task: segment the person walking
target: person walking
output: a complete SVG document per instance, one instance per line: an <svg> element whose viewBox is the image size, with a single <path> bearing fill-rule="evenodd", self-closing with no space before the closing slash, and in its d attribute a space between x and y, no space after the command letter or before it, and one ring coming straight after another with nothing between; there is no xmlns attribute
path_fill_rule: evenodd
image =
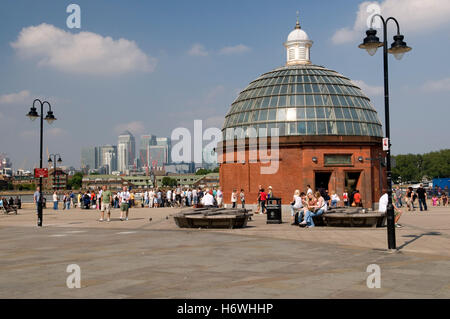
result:
<svg viewBox="0 0 450 319"><path fill-rule="evenodd" d="M263 187L261 190L260 196L261 204L261 210L260 214L264 214L267 213L266 206L267 194L264 189Z"/></svg>
<svg viewBox="0 0 450 319"><path fill-rule="evenodd" d="M385 191L383 195L380 197L379 202L379 212L381 213L385 213L387 212L388 200L388 193ZM398 220L399 220L402 214L402 212L399 208L394 205L393 204L394 212L394 217L395 215L394 223L395 227L400 228L403 226L399 224L398 225Z"/></svg>
<svg viewBox="0 0 450 319"><path fill-rule="evenodd" d="M102 188L101 199L101 216L99 220L100 222L104 221L104 215L106 210L107 216L107 221L110 222L111 209L111 205L113 200L113 196L110 190L108 190L106 185L105 184Z"/></svg>
<svg viewBox="0 0 450 319"><path fill-rule="evenodd" d="M237 190L235 189L233 189L231 196L231 200L233 210L235 207L236 209L237 199Z"/></svg>
<svg viewBox="0 0 450 319"><path fill-rule="evenodd" d="M245 209L245 194L244 189L241 189L240 194L240 198L242 206L242 209Z"/></svg>
<svg viewBox="0 0 450 319"><path fill-rule="evenodd" d="M402 201L402 192L399 186L397 184L396 188L395 193L394 192L395 196L396 201L395 201L397 208L401 208L403 204Z"/></svg>
<svg viewBox="0 0 450 319"><path fill-rule="evenodd" d="M343 202L345 207L349 207L349 199L347 190L346 188L343 194Z"/></svg>
<svg viewBox="0 0 450 319"><path fill-rule="evenodd" d="M426 191L423 187L423 184L420 184L420 185L416 192L418 197L420 211L424 211L423 210L427 211L427 202L426 204L427 196Z"/></svg>
<svg viewBox="0 0 450 319"><path fill-rule="evenodd" d="M36 190L33 196L33 201L35 205L36 209L36 214L38 214L38 207L40 199L40 187L38 187L40 186L36 187Z"/></svg>
<svg viewBox="0 0 450 319"><path fill-rule="evenodd" d="M123 188L123 190L119 195L120 202L121 204L120 220L123 221L124 219L124 212L125 214L125 220L128 220L129 208L130 194L125 185Z"/></svg>
<svg viewBox="0 0 450 319"><path fill-rule="evenodd" d="M54 210L58 210L58 196L56 191L54 191L53 196L53 208Z"/></svg>
<svg viewBox="0 0 450 319"><path fill-rule="evenodd" d="M413 191L412 187L408 187L405 197L406 201L406 204L408 208L408 211L415 211L412 201L413 197Z"/></svg>

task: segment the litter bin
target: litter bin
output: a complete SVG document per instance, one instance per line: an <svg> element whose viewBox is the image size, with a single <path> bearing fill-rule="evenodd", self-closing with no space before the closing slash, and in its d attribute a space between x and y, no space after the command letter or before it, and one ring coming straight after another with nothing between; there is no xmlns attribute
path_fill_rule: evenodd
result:
<svg viewBox="0 0 450 319"><path fill-rule="evenodd" d="M267 224L280 224L282 223L281 202L281 198L276 198L274 197L267 200L267 206L266 204L267 214Z"/></svg>

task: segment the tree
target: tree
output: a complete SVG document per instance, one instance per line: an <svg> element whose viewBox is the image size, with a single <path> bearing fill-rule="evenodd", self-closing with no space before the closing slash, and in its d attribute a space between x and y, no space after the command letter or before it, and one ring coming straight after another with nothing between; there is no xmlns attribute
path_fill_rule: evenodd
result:
<svg viewBox="0 0 450 319"><path fill-rule="evenodd" d="M162 184L163 186L167 186L172 187L177 186L177 180L173 178L166 176L162 178Z"/></svg>
<svg viewBox="0 0 450 319"><path fill-rule="evenodd" d="M196 175L205 175L211 173L211 170L202 168L201 168L197 170L195 174Z"/></svg>
<svg viewBox="0 0 450 319"><path fill-rule="evenodd" d="M82 182L83 174L80 172L76 172L69 180L67 186L67 188L72 190L79 189L82 187Z"/></svg>

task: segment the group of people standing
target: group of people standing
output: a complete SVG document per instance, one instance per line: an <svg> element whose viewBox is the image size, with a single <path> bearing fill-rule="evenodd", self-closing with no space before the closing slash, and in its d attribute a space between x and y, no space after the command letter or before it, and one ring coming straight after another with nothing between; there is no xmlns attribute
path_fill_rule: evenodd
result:
<svg viewBox="0 0 450 319"><path fill-rule="evenodd" d="M401 190L399 186L396 187L393 193L395 205L398 208L402 208L404 203L409 211L415 211L417 206L415 205L417 200L420 211L427 211L428 209L427 202L429 195L427 191L421 183L418 188L414 191L413 187L408 187L405 193ZM431 202L432 206L441 206L448 207L448 197L447 192L437 189L431 191Z"/></svg>

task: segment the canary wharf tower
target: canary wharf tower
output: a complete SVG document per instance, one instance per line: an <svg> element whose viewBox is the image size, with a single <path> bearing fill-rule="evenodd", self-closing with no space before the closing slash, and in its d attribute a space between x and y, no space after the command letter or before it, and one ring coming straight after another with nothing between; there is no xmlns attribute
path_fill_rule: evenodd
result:
<svg viewBox="0 0 450 319"><path fill-rule="evenodd" d="M247 193L246 202L255 204L259 185L265 187L272 186L275 196L284 198L284 204L288 203L296 189L305 190L308 184L315 189L324 188L342 195L345 189L349 192L356 189L361 192L364 207L371 207L381 194L380 181L384 173L380 163L369 159L381 156L382 126L377 114L369 99L358 86L348 78L336 71L311 63L311 49L313 42L297 21L295 28L290 32L284 45L286 49L286 61L285 65L264 73L248 85L238 96L232 104L226 116L222 130L224 139L218 146L218 158L220 165L220 183L224 192L225 204L229 201L233 189L244 189ZM272 128L278 128L278 170L272 174L261 174L261 167L266 165L258 157L256 161L250 160L249 143L250 131L269 136ZM237 143L245 141L244 160L238 158ZM231 150L227 145L235 145Z"/></svg>

